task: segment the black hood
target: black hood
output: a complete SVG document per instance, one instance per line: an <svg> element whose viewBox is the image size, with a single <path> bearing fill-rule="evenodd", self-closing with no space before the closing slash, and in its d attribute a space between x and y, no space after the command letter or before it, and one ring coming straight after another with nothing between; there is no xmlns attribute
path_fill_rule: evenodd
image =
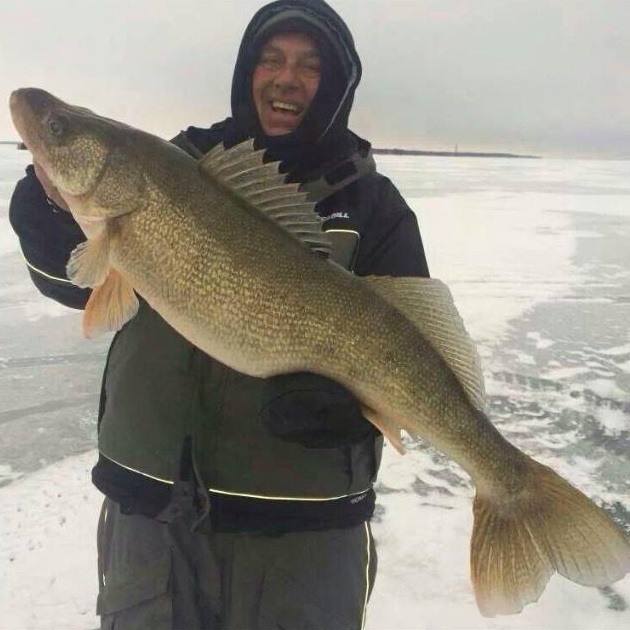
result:
<svg viewBox="0 0 630 630"><path fill-rule="evenodd" d="M354 136L348 130L348 121L356 89L361 77L361 64L350 31L339 15L324 0L278 0L263 7L254 15L245 32L240 46L233 77L231 98L232 116L232 139L227 138L229 145L249 137L255 137L274 159L283 160L284 170L299 178L301 171L309 170L325 161L350 153L355 147ZM320 86L299 127L292 133L280 136L268 137L262 132L252 97L252 75L262 46L273 35L279 32L296 30L311 35L316 41L322 60Z"/></svg>

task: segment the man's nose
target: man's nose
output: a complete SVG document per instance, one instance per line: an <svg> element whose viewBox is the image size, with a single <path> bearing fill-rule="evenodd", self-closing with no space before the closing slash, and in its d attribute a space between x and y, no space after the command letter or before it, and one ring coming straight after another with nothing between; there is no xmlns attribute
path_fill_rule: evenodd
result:
<svg viewBox="0 0 630 630"><path fill-rule="evenodd" d="M297 84L298 78L297 68L293 64L285 63L278 71L274 79L274 83L279 86L288 87L294 86Z"/></svg>

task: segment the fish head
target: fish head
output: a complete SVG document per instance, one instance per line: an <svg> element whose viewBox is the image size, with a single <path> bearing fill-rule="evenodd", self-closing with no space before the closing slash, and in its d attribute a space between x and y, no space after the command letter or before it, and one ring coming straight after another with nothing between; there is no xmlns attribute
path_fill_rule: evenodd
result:
<svg viewBox="0 0 630 630"><path fill-rule="evenodd" d="M134 210L143 188L144 180L140 167L130 156L133 142L129 132L132 128L118 122L100 116L88 109L67 104L46 91L36 88L23 88L12 92L10 99L10 110L14 125L26 146L65 199L74 215L87 218L108 218L121 215Z"/></svg>

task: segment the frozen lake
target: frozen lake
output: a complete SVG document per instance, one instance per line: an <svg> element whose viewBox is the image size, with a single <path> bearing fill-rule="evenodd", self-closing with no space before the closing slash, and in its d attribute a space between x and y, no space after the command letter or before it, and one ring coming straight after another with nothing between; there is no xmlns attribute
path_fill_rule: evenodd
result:
<svg viewBox="0 0 630 630"><path fill-rule="evenodd" d="M377 156L380 170L392 178L418 215L431 272L449 285L483 359L491 418L510 440L569 479L605 508L630 532L630 218L630 162ZM95 628L94 605L96 588L95 529L100 497L90 484L89 473L95 454L98 393L108 340L88 341L81 338L79 315L40 296L30 281L7 216L9 198L30 155L0 145L0 491L3 536L0 545L0 628ZM425 628L580 628L623 629L630 627L630 578L604 589L585 589L555 576L540 600L516 617L485 619L477 612L467 571L472 489L464 471L422 443L408 443L409 454L401 458L388 447L378 485L379 501L374 526L379 556L379 574L367 617L370 630Z"/></svg>

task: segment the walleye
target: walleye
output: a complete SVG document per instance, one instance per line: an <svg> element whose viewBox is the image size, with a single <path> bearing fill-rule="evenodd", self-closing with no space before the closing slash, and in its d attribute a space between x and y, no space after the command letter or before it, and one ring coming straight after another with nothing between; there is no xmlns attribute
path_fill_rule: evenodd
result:
<svg viewBox="0 0 630 630"><path fill-rule="evenodd" d="M458 462L470 475L476 487L470 558L472 579L479 610L486 616L519 612L526 604L537 600L554 570L580 584L595 586L609 585L630 571L630 541L601 509L549 468L538 463L505 440L484 414L483 381L478 357L445 284L433 279L353 276L325 258L331 247L316 214L296 185L286 185L275 164L267 164L249 141L227 150L219 145L198 161L162 139L63 102L44 91L32 88L14 91L10 103L14 125L31 152L63 195L77 221L90 225L89 239L74 251L68 264L68 277L79 286L94 287L83 317L85 334L122 327L138 310L137 292L179 333L205 352L238 371L260 377L296 371L313 371L338 381L357 397L365 415L402 452L401 430L423 438Z"/></svg>

